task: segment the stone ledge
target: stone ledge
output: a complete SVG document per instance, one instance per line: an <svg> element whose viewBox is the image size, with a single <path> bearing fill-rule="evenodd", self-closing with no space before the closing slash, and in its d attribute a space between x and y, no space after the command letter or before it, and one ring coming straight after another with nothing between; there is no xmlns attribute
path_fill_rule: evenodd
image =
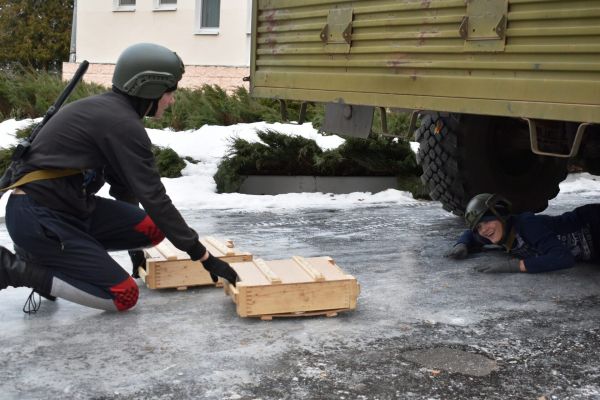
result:
<svg viewBox="0 0 600 400"><path fill-rule="evenodd" d="M316 192L342 194L356 192L369 192L374 193L390 189L398 189L398 183L397 177L383 176L364 177L356 176L333 177L313 176L268 176L250 175L245 178L240 188L239 192L244 194L267 195L272 195L288 193Z"/></svg>

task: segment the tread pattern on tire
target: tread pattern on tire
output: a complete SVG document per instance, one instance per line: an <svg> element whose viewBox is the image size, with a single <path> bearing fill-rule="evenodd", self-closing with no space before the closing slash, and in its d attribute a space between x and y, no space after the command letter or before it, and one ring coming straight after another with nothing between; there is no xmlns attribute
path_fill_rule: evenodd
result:
<svg viewBox="0 0 600 400"><path fill-rule="evenodd" d="M417 162L424 169L420 179L428 189L432 199L440 201L444 209L459 215L463 215L462 206L464 202L464 188L457 175L459 170L457 160L457 139L448 126L438 113L424 115L419 128L415 131L415 140L421 144L416 156Z"/></svg>
<svg viewBox="0 0 600 400"><path fill-rule="evenodd" d="M471 197L483 191L493 190L499 193L507 189L518 213L525 209L535 212L541 211L547 207L548 201L559 193L559 183L567 177L566 161L552 158L538 161L537 168L530 171L524 171L519 184L508 188L506 183L491 181L491 169L487 173L471 166L471 172L465 166L473 154L487 154L491 149L473 147L473 142L463 142L463 148L459 148L459 136L468 136L468 131L461 132L468 127L480 126L483 117L461 119L460 126L458 120L452 116L442 116L438 113L429 113L422 116L421 123L415 134L415 140L421 144L417 154L417 163L424 169L420 179L428 189L432 199L440 201L444 209L460 216L464 215L464 209ZM481 181L482 177L487 181L487 188L480 187L473 182ZM487 169L494 164L480 164Z"/></svg>

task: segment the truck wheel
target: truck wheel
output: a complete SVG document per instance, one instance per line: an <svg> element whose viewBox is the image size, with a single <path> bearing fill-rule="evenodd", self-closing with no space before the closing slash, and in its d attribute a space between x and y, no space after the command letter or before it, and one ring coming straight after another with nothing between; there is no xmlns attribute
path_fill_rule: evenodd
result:
<svg viewBox="0 0 600 400"><path fill-rule="evenodd" d="M514 212L530 211L537 212L544 210L548 204L548 200L555 197L559 191L558 184L567 176L567 159L539 156L532 153L528 143L529 138L527 125L516 119L511 118L467 115L440 116L437 112L423 116L419 127L414 134L420 145L416 160L423 170L421 180L428 188L432 199L440 201L446 210L462 216L469 200L478 193L500 193L512 201Z"/></svg>

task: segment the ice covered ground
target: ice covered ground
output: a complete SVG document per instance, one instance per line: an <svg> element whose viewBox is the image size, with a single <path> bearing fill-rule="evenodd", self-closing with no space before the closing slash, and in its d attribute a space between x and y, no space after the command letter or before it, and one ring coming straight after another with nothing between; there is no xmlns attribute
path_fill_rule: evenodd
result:
<svg viewBox="0 0 600 400"><path fill-rule="evenodd" d="M15 287L3 291L0 312L2 347L0 351L0 399L205 399L424 398L541 398L600 399L597 365L599 277L596 269L584 266L549 274L478 274L472 268L500 254L479 254L458 264L441 256L463 228L463 223L433 202L416 201L407 193L396 191L339 195L312 193L265 196L216 193L212 177L230 139L237 136L256 141L256 130L268 128L315 138L324 149L337 146L343 139L319 136L311 126L256 123L226 127L208 126L190 132L148 131L152 141L202 162L188 165L182 178L164 180L168 192L190 225L199 232L233 239L242 248L267 259L286 258L294 254L307 256L330 255L362 284L358 310L332 318L283 319L269 323L236 317L234 305L219 289L205 288L183 291L152 291L140 283L141 300L134 309L124 314L106 313L64 301L46 302L35 316L24 315L20 309L30 290ZM404 351L445 352L449 349L465 355L484 355L498 364L498 371L483 377L457 373L403 358ZM546 212L557 215L578 205L599 201L600 178L576 173L561 184L561 192ZM0 123L0 147L15 144L15 130L32 122L11 120ZM12 247L4 225L0 223L0 245ZM112 254L127 269L131 266L125 251Z"/></svg>

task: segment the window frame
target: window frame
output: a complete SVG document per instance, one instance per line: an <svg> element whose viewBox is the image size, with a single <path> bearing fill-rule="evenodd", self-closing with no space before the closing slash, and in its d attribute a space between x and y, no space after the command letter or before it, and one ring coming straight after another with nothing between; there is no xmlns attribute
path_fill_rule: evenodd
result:
<svg viewBox="0 0 600 400"><path fill-rule="evenodd" d="M220 28L221 24L221 20L220 16L221 8L219 4L219 27L201 27L202 15L202 5L204 0L196 0L195 17L195 25L194 34L203 35L218 35Z"/></svg>
<svg viewBox="0 0 600 400"><path fill-rule="evenodd" d="M136 4L130 5L123 5L121 4L121 0L113 0L113 11L116 12L131 12L136 11L137 1L138 0L136 0Z"/></svg>
<svg viewBox="0 0 600 400"><path fill-rule="evenodd" d="M252 21L253 5L253 1L251 0L247 0L247 21L246 34L250 36L252 33Z"/></svg>
<svg viewBox="0 0 600 400"><path fill-rule="evenodd" d="M154 7L153 11L172 11L177 10L177 0L175 2L175 4L164 4L163 5L162 0L154 0Z"/></svg>

